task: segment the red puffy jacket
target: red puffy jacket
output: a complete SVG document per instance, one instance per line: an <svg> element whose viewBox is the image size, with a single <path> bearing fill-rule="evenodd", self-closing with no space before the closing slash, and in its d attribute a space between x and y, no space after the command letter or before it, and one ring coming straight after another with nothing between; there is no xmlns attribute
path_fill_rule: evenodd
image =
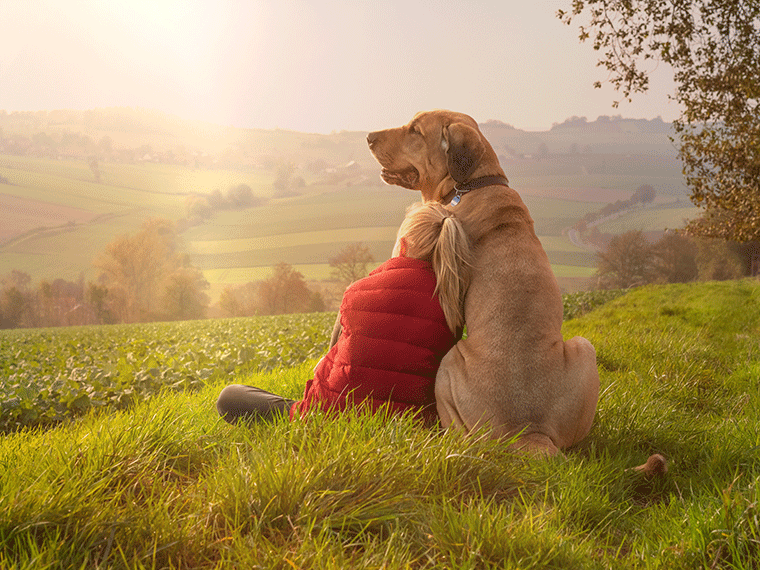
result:
<svg viewBox="0 0 760 570"><path fill-rule="evenodd" d="M291 417L315 408L326 410L343 410L349 405L362 403L374 411L388 402L393 412L413 411L420 412L426 421L436 421L434 388L435 376L442 358L458 339L449 329L435 291L436 281L431 265L426 261L404 257L396 257L388 260L366 277L354 283L346 291L340 308L341 336L317 366L314 378L307 383L303 399L291 407Z"/></svg>

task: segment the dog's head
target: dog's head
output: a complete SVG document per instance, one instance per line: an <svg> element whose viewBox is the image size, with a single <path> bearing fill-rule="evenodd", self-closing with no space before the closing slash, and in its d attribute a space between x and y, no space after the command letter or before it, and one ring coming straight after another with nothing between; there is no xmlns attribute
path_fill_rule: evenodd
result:
<svg viewBox="0 0 760 570"><path fill-rule="evenodd" d="M419 113L405 126L373 132L367 136L369 148L382 167L381 176L386 183L420 191L425 200L440 200L451 191L456 183L462 183L478 176L503 174L494 151L479 130L477 122L468 115L449 111L436 110Z"/></svg>

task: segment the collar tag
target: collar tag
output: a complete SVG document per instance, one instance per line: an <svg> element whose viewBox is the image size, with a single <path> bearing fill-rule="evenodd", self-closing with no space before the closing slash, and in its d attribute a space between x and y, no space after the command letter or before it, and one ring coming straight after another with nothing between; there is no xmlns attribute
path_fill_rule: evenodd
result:
<svg viewBox="0 0 760 570"><path fill-rule="evenodd" d="M485 176L477 178L461 184L455 184L453 191L457 192L448 205L455 206L460 203L462 195L476 189L482 188L488 186L499 185L508 186L508 181L506 177L499 175L495 175L493 176Z"/></svg>

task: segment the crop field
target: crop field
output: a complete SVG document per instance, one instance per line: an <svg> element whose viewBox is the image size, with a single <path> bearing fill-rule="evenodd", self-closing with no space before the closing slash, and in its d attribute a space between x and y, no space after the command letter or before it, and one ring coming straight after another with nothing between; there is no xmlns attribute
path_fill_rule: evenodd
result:
<svg viewBox="0 0 760 570"><path fill-rule="evenodd" d="M593 192L606 203L610 203L620 199L627 199L641 184L649 184L656 188L659 195L682 197L686 198L684 182L679 170L668 174L658 175L644 170L638 173L620 174L613 171L620 164L616 162L610 166L610 172L603 174L595 174L583 172L572 173L540 174L526 174L521 176L511 175L510 180L511 185L519 190L518 182L527 188L546 189L560 188L568 190L566 198L582 197L587 189L603 189L602 193ZM573 189L578 189L578 195L574 194Z"/></svg>
<svg viewBox="0 0 760 570"><path fill-rule="evenodd" d="M262 195L271 193L271 174L259 172L246 173L238 171L194 169L182 166L145 163L136 165L108 163L100 164L101 181L97 183L88 165L81 161L41 159L0 155L0 174L9 183L0 185L3 225L0 249L0 275L15 269L25 271L37 279L59 277L74 280L82 273L89 278L94 278L91 267L94 259L118 235L135 232L144 220L155 217L177 220L185 216L185 198L191 192L208 193L216 189L225 190L232 185L246 183Z"/></svg>
<svg viewBox="0 0 760 570"><path fill-rule="evenodd" d="M602 223L597 226L600 232L609 233L615 235L631 230L654 231L665 229L677 229L683 227L685 220L695 218L700 210L694 206L687 206L682 202L679 206L665 204L631 212L619 218Z"/></svg>
<svg viewBox="0 0 760 570"><path fill-rule="evenodd" d="M179 390L196 389L208 382L277 368L290 367L325 354L335 318L335 313L316 313L307 315L288 315L272 317L209 320L192 322L81 327L58 329L0 330L0 432L12 430L22 426L45 426L96 409L124 409L165 389Z"/></svg>
<svg viewBox="0 0 760 570"><path fill-rule="evenodd" d="M182 166L146 163L133 165L129 164L106 164L101 167L103 181L120 187L140 189L161 194L171 194L208 193L216 189L223 190L241 184L245 184L251 187L256 195L264 196L269 195L273 178L272 173L261 171L247 171L247 172L217 169L195 168Z"/></svg>
<svg viewBox="0 0 760 570"><path fill-rule="evenodd" d="M552 264L552 269L559 282L562 283L562 279L583 280L589 280L595 272L595 268L586 266L572 265Z"/></svg>
<svg viewBox="0 0 760 570"><path fill-rule="evenodd" d="M386 186L378 187L357 186L349 189L338 189L331 187L321 186L310 188L309 192L301 196L270 201L261 206L241 211L219 212L211 222L189 229L185 236L186 241L224 240L303 233L309 231L323 231L370 227L397 226L403 218L406 208L420 198L412 192Z"/></svg>
<svg viewBox="0 0 760 570"><path fill-rule="evenodd" d="M195 255L205 255L246 252L269 248L275 245L279 247L302 247L314 244L351 242L359 232L368 241L394 241L398 226L381 226L379 227L368 227L346 228L328 230L296 232L287 234L252 238L242 238L236 239L196 241L191 242L190 254Z"/></svg>
<svg viewBox="0 0 760 570"><path fill-rule="evenodd" d="M215 189L224 190L237 184L248 184L253 189L267 190L261 196L271 193L272 174L264 171L241 171L220 169L196 168L186 166L146 162L134 164L103 162L99 164L102 185L138 191L142 197L145 193L185 195L192 192L207 193ZM67 160L0 155L0 168L7 179L27 192L62 189L70 190L59 196L59 201L50 200L54 203L66 204L66 200L90 197L96 202L109 202L91 186L82 187L79 194L72 191L71 185L81 182L95 183L93 172L85 161ZM95 191L87 194L86 189Z"/></svg>

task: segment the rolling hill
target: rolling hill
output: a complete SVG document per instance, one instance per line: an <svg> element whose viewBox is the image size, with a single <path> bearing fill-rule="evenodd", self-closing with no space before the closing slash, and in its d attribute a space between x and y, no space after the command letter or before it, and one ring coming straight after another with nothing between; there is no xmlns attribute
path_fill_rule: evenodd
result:
<svg viewBox="0 0 760 570"><path fill-rule="evenodd" d="M365 132L340 132L327 135L232 128L191 122L139 109L108 109L83 112L0 113L0 276L17 268L36 279L95 279L92 261L116 235L134 232L145 219L156 217L172 219L180 225L185 249L212 285L212 299L226 286L265 278L274 264L285 260L312 280L329 279L328 259L350 242L367 243L378 263L388 257L405 208L419 197L413 192L382 184L378 167L366 147ZM567 230L585 215L618 200L627 200L640 185L650 184L658 195L652 203L621 215L601 228L613 234L635 229L655 231L682 226L683 218L697 214L687 198L668 123L652 121L602 117L593 122L575 117L544 132L526 132L493 120L480 125L495 149L511 183L527 203L561 285L567 291L582 289L595 267L594 249L569 239ZM242 184L250 188L255 199L245 206L221 207L215 200ZM200 217L195 208L199 202L213 206Z"/></svg>

